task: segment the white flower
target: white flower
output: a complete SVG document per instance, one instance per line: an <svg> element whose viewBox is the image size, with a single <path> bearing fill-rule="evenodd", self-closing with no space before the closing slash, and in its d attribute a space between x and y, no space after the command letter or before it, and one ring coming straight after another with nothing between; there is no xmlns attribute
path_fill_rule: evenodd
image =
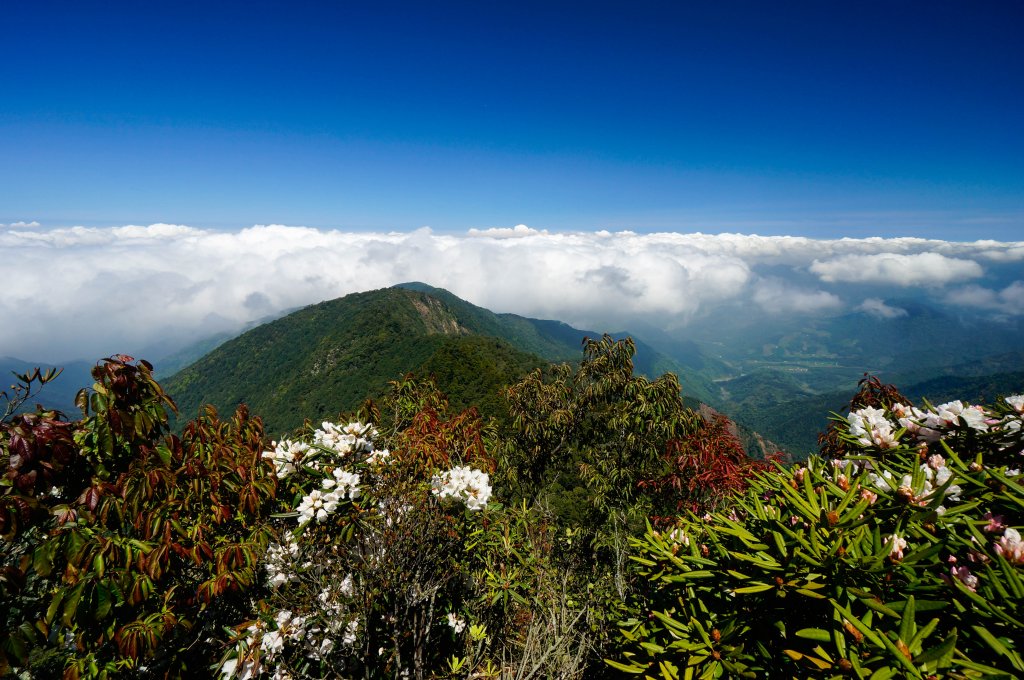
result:
<svg viewBox="0 0 1024 680"><path fill-rule="evenodd" d="M934 414L935 418L939 421L939 424L949 427L956 425L959 421L959 416L963 413L965 406L959 399L954 401L948 402L935 407Z"/></svg>
<svg viewBox="0 0 1024 680"><path fill-rule="evenodd" d="M907 404L898 404L893 407L893 412L898 418L898 424L920 441L931 442L938 441L942 434L937 429L923 425L928 421L929 415L933 417L932 425L939 426L938 421L934 415Z"/></svg>
<svg viewBox="0 0 1024 680"><path fill-rule="evenodd" d="M315 651L314 657L319 659L327 656L334 650L334 641L328 637L324 637L320 645Z"/></svg>
<svg viewBox="0 0 1024 680"><path fill-rule="evenodd" d="M884 410L871 407L866 407L855 411L851 412L847 418L850 434L856 437L859 444L866 447L876 446L884 449L893 448L898 444L891 423L887 418Z"/></svg>
<svg viewBox="0 0 1024 680"><path fill-rule="evenodd" d="M1017 413L1024 413L1024 394L1023 394L1006 397L1005 400Z"/></svg>
<svg viewBox="0 0 1024 680"><path fill-rule="evenodd" d="M931 483L933 491L946 484L951 478L953 474L949 468L943 467L936 470L931 474L926 473L926 477L931 477L926 481ZM944 490L944 495L946 499L954 501L960 501L959 493L963 490L958 485L952 484Z"/></svg>
<svg viewBox="0 0 1024 680"><path fill-rule="evenodd" d="M456 634L460 634L466 627L466 621L453 612L449 612L447 615L447 622Z"/></svg>
<svg viewBox="0 0 1024 680"><path fill-rule="evenodd" d="M689 546L690 542L689 538L681 528L677 527L668 533L668 538L674 543Z"/></svg>
<svg viewBox="0 0 1024 680"><path fill-rule="evenodd" d="M320 429L314 432L314 443L318 446L344 456L354 453L370 453L373 449L372 439L377 435L377 430L370 424L352 422L342 426L328 422L323 422Z"/></svg>
<svg viewBox="0 0 1024 680"><path fill-rule="evenodd" d="M900 485L888 470L883 470L880 475L873 472L868 473L866 479L867 483L879 490L885 492L898 489Z"/></svg>
<svg viewBox="0 0 1024 680"><path fill-rule="evenodd" d="M256 677L256 669L255 664L251 659L238 657L227 660L223 663L220 669L220 674L225 678L237 677L240 680L251 680Z"/></svg>
<svg viewBox="0 0 1024 680"><path fill-rule="evenodd" d="M285 640L281 632L276 630L265 632L261 639L261 649L266 660L273 660L284 648Z"/></svg>
<svg viewBox="0 0 1024 680"><path fill-rule="evenodd" d="M299 554L299 547L291 534L286 532L284 545L273 541L268 547L264 567L269 576L272 587L277 588L285 583L300 580L292 566Z"/></svg>
<svg viewBox="0 0 1024 680"><path fill-rule="evenodd" d="M987 416L981 406L972 406L964 409L960 416L969 428L979 431L987 431L990 425L986 422Z"/></svg>
<svg viewBox="0 0 1024 680"><path fill-rule="evenodd" d="M380 450L375 450L367 457L366 461L368 464L375 465L389 464L395 461L388 449L378 449Z"/></svg>
<svg viewBox="0 0 1024 680"><path fill-rule="evenodd" d="M1018 531L1012 528L1006 528L998 543L994 547L995 551L1002 556L1008 561L1014 564L1024 564L1024 544Z"/></svg>
<svg viewBox="0 0 1024 680"><path fill-rule="evenodd" d="M357 639L357 635L359 627L358 619L352 619L346 626L342 638L342 644L349 646L354 645Z"/></svg>
<svg viewBox="0 0 1024 680"><path fill-rule="evenodd" d="M319 522L325 521L329 515L335 511L340 500L336 492L324 493L320 490L312 490L310 494L304 497L297 509L299 516L299 520L300 524L304 524L315 518Z"/></svg>
<svg viewBox="0 0 1024 680"><path fill-rule="evenodd" d="M451 497L462 501L470 511L475 511L485 508L492 492L489 480L489 475L481 471L467 467L456 467L434 477L432 481L433 493L442 499Z"/></svg>
<svg viewBox="0 0 1024 680"><path fill-rule="evenodd" d="M890 546L890 557L895 560L900 560L905 556L903 551L907 549L908 545L906 540L895 534L892 534L887 541Z"/></svg>
<svg viewBox="0 0 1024 680"><path fill-rule="evenodd" d="M285 440L274 443L275 448L271 451L262 452L262 458L270 460L275 465L275 473L278 478L284 478L293 473L310 447L304 443Z"/></svg>
<svg viewBox="0 0 1024 680"><path fill-rule="evenodd" d="M360 495L360 490L358 486L360 481L360 475L343 470L339 468L335 468L332 473L333 479L329 478L323 480L322 487L328 489L337 487L335 493L340 497L347 495L350 500L356 500Z"/></svg>

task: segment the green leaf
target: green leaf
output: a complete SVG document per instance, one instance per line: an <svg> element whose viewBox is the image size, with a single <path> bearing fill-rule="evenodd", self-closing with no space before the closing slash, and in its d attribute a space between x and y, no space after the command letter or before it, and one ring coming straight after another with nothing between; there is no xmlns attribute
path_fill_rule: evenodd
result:
<svg viewBox="0 0 1024 680"><path fill-rule="evenodd" d="M39 545L33 553L33 558L32 562L34 570L41 576L49 576L53 568L53 560L56 550L58 541L52 538Z"/></svg>
<svg viewBox="0 0 1024 680"><path fill-rule="evenodd" d="M636 675L641 674L648 668L647 664L642 666L635 663L628 665L623 664L614 660L605 658L604 662L617 670Z"/></svg>
<svg viewBox="0 0 1024 680"><path fill-rule="evenodd" d="M1020 656L1005 646L1002 641L995 636L983 626L975 625L971 627L977 634L983 638L994 651L1010 660L1014 667L1019 670L1024 670L1024 666L1021 662Z"/></svg>
<svg viewBox="0 0 1024 680"><path fill-rule="evenodd" d="M108 616L113 606L113 598L109 589L102 584L98 584L95 592L96 602L96 608L94 614L96 620L102 620Z"/></svg>
<svg viewBox="0 0 1024 680"><path fill-rule="evenodd" d="M957 640L957 633L954 629L940 644L925 651L918 655L914 659L914 663L918 665L928 664L934 662L938 662L938 668L943 668L949 665Z"/></svg>
<svg viewBox="0 0 1024 680"><path fill-rule="evenodd" d="M81 600L86 583L82 582L73 588L64 603L62 617L62 621L66 626L71 627L73 619L77 611L78 606Z"/></svg>
<svg viewBox="0 0 1024 680"><path fill-rule="evenodd" d="M878 612L894 618L899 618L900 614L873 596L859 598L861 602L868 607Z"/></svg>
<svg viewBox="0 0 1024 680"><path fill-rule="evenodd" d="M916 613L915 604L913 595L908 597L907 601L900 624L899 637L905 644L909 644L916 634L917 629L915 617Z"/></svg>
<svg viewBox="0 0 1024 680"><path fill-rule="evenodd" d="M733 592L737 594L752 594L772 589L776 586L761 583L759 584L733 589Z"/></svg>
<svg viewBox="0 0 1024 680"><path fill-rule="evenodd" d="M814 599L827 599L826 596L822 595L807 588L797 588L796 592L807 597Z"/></svg>
<svg viewBox="0 0 1024 680"><path fill-rule="evenodd" d="M795 636L822 642L831 642L831 636L830 632L819 628L805 628L795 632Z"/></svg>
<svg viewBox="0 0 1024 680"><path fill-rule="evenodd" d="M53 595L44 620L47 624L51 624L54 620L67 591L63 588L58 588Z"/></svg>

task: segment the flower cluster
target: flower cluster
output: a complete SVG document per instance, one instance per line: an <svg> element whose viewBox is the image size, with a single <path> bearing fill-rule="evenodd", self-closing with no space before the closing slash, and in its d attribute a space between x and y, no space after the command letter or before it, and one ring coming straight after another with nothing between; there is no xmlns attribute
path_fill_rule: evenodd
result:
<svg viewBox="0 0 1024 680"><path fill-rule="evenodd" d="M361 477L359 474L350 472L336 467L332 472L332 476L323 480L322 487L326 489L334 489L331 493L337 495L339 498L346 497L350 500L356 500L360 495L359 485Z"/></svg>
<svg viewBox="0 0 1024 680"><path fill-rule="evenodd" d="M898 443L893 430L892 424L888 419L884 410L871 407L867 407L850 413L847 419L851 435L857 438L858 443L865 447L876 446L883 449L893 448Z"/></svg>
<svg viewBox="0 0 1024 680"><path fill-rule="evenodd" d="M283 666L272 667L290 645L304 647L304 656L310 659L319 660L329 656L336 648L336 641L347 647L356 643L359 626L358 619L341 617L342 610L321 597L321 602L324 606L318 615L302 616L285 609L280 610L269 625L261 621L247 628L245 637L239 640L235 647L235 656L221 664L220 674L226 678L234 677L247 680L272 671L272 680L286 680L291 677Z"/></svg>
<svg viewBox="0 0 1024 680"><path fill-rule="evenodd" d="M1012 528L1006 528L1002 536L994 547L994 550L1012 564L1024 564L1024 544L1018 531Z"/></svg>
<svg viewBox="0 0 1024 680"><path fill-rule="evenodd" d="M485 508L492 492L488 473L465 466L459 466L436 476L432 479L433 493L441 499L453 498L463 502L469 510L474 511Z"/></svg>
<svg viewBox="0 0 1024 680"><path fill-rule="evenodd" d="M946 511L942 503L960 501L965 491L958 481L984 469L980 459L968 466L957 461L953 471L943 455L929 452L929 445L944 440L951 444L951 436L959 432L971 432L973 437L992 437L989 451L1020 454L1019 440L1024 414L1024 394L1004 398L1005 404L987 408L958 400L924 408L899 403L890 410L868 407L851 412L846 421L849 434L857 445L867 450L868 459L833 461L832 477L844 491L851 485L846 474L855 475L864 470L860 497L873 503L882 495L898 497L903 502L920 507L933 506L940 516ZM989 546L993 552L986 554L976 539L967 551L966 560L961 563L953 553L947 557L947 571L939 576L950 586L958 584L970 592L977 592L980 584L979 575L971 570L973 566L990 562L993 554L1001 556L1012 565L1024 565L1024 543L1018 530L1008 525L1003 516L990 511L985 513L982 521L971 520L965 515L959 515L952 520L953 524L968 522L997 537ZM910 470L909 474L894 473L869 458L872 449L894 449L902 446L923 462ZM895 532L885 541L891 561L901 561L909 547L907 539ZM1017 476L1021 471L1003 467L1000 474L1004 478ZM806 475L806 468L794 472L795 479ZM899 441L905 434L909 435L906 442Z"/></svg>
<svg viewBox="0 0 1024 680"><path fill-rule="evenodd" d="M1005 415L997 411L978 405L972 405L956 400L923 409L907 404L895 404L890 413L878 408L867 407L851 412L847 418L848 432L860 446L887 449L895 448L904 433L908 433L918 442L927 444L936 442L957 431L965 429L981 433L992 431L1014 433L1020 430L1024 404L1024 395L1014 395L1004 399L1013 412Z"/></svg>
<svg viewBox="0 0 1024 680"><path fill-rule="evenodd" d="M319 447L333 452L343 457L353 453L370 453L373 449L373 439L377 436L377 431L372 424L365 424L357 422L351 422L344 426L328 422L323 422L320 428L314 434L314 444Z"/></svg>
<svg viewBox="0 0 1024 680"><path fill-rule="evenodd" d="M318 522L323 522L336 510L341 498L337 492L324 492L319 489L315 489L304 497L297 509L300 524L305 524L314 519Z"/></svg>
<svg viewBox="0 0 1024 680"><path fill-rule="evenodd" d="M272 464L279 479L287 478L296 502L291 507L299 525L270 543L262 564L275 606L263 609L273 615L241 631L230 659L221 666L223 676L283 680L299 669L316 669L324 677L349 664L367 664L401 674L403 657L397 650L400 643L383 638L375 656L358 642L379 639L382 626L395 625L401 618L390 609L385 612L367 604L379 596L380 579L389 578L395 554L388 542L420 528L413 523L424 521L425 515L417 510L428 497L426 481L415 466L404 466L385 449L375 448L376 429L371 424L323 422L304 442L283 440L262 456ZM470 467L456 467L436 474L431 481L434 498L454 498L473 511L485 509L493 491L487 473ZM455 636L445 644L462 645L461 636L469 627L467 619L453 612L445 618ZM449 586L447 573L421 577L429 587L462 588L463 584ZM446 514L430 512L429 516L446 525ZM405 473L416 469L416 479L404 479ZM442 612L463 599L452 598ZM337 541L337 532L345 532L343 541ZM414 600L423 596L417 591L410 596ZM425 506L437 510L435 502Z"/></svg>
<svg viewBox="0 0 1024 680"><path fill-rule="evenodd" d="M300 549L298 544L290 533L285 533L284 544L273 542L269 545L266 555L264 566L269 578L270 585L276 589L285 583L297 581L298 577L293 566L299 555Z"/></svg>
<svg viewBox="0 0 1024 680"><path fill-rule="evenodd" d="M928 505L937 498L955 502L959 501L962 489L959 485L951 483L953 479L953 473L945 464L945 460L940 454L929 456L927 463L920 465L918 474L905 474L897 480L887 469L880 473L868 472L867 481L874 489L885 492L894 491L911 504L923 507ZM946 510L941 504L935 509L941 514Z"/></svg>
<svg viewBox="0 0 1024 680"><path fill-rule="evenodd" d="M263 452L262 457L271 461L275 468L275 473L278 478L283 479L294 473L310 448L309 444L288 440L273 443L275 449Z"/></svg>
<svg viewBox="0 0 1024 680"><path fill-rule="evenodd" d="M358 500L362 492L360 487L361 475L341 466L349 464L348 458L353 453L369 454L366 460L373 463L379 463L389 459L389 452L385 450L374 450L373 439L378 431L370 424L351 422L343 426L323 421L321 428L314 433L314 442L316 450L343 461L328 461L326 465L321 465L319 461L313 461L312 469L325 475L321 482L321 488L312 490L302 498L297 510L300 524L305 524L315 519L320 524L336 511L341 502ZM289 442L293 449L297 446Z"/></svg>
<svg viewBox="0 0 1024 680"><path fill-rule="evenodd" d="M462 633L466 626L466 620L453 612L449 612L446 617L447 624L453 631L457 635Z"/></svg>

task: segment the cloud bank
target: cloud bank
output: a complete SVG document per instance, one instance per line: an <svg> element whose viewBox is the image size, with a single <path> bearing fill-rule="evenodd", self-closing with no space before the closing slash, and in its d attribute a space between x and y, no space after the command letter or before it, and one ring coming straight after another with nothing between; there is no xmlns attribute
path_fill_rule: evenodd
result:
<svg viewBox="0 0 1024 680"><path fill-rule="evenodd" d="M687 328L714 310L732 306L738 313L764 316L840 314L859 310L879 318L896 318L904 311L890 299L908 295L929 295L947 305L1005 315L1024 314L1024 244L987 241L964 243L907 238L823 240L731 234L599 232L551 233L525 226L472 230L465 234L436 233L428 229L389 233L348 232L265 224L228 233L166 223L146 226L12 230L0 231L0 267L5 274L5 290L0 299L0 354L44 362L98 357L115 352L168 351L216 332L233 331L250 322L318 301L415 280L442 287L476 304L498 311L562 320L588 329L615 331L638 321L669 331Z"/></svg>

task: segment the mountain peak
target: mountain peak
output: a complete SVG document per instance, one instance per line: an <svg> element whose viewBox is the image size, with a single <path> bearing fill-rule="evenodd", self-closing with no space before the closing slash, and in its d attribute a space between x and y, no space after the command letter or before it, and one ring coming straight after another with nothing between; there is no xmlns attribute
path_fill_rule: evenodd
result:
<svg viewBox="0 0 1024 680"><path fill-rule="evenodd" d="M446 305L438 298L428 294L410 297L411 303L419 315L425 327L427 334L454 335L467 335L473 332L460 323L458 319Z"/></svg>

